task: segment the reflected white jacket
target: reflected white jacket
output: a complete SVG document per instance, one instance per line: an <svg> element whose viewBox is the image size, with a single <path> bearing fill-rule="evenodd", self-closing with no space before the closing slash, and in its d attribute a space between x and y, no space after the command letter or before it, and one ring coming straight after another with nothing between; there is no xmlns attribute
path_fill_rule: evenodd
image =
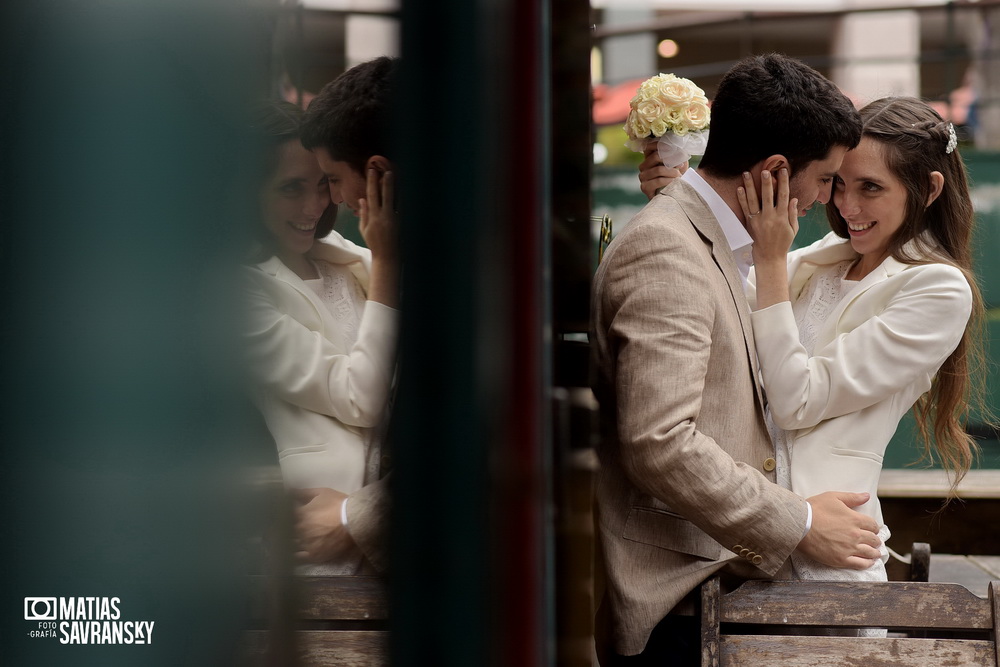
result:
<svg viewBox="0 0 1000 667"><path fill-rule="evenodd" d="M399 312L374 301L366 302L355 345L346 347L337 323L317 294L276 257L272 258L248 270L250 277L250 327L248 337L252 372L259 385L258 404L275 441L286 487L330 487L349 494L364 484L370 430L381 421L391 385ZM367 294L371 264L371 252L333 233L309 251L312 258L347 266Z"/></svg>
<svg viewBox="0 0 1000 667"><path fill-rule="evenodd" d="M813 354L810 358L799 341L797 325L789 301L753 312L752 320L762 379L775 423L790 435L792 491L806 498L827 491L870 492L872 500L858 509L883 523L876 492L885 449L905 413L930 386L935 373L959 343L971 314L972 294L964 275L957 268L944 264L907 265L889 257L845 295L818 333ZM848 241L832 234L807 247L788 254L788 270L791 300L795 300L810 277L820 268L858 257ZM747 288L751 306L755 310L754 273Z"/></svg>

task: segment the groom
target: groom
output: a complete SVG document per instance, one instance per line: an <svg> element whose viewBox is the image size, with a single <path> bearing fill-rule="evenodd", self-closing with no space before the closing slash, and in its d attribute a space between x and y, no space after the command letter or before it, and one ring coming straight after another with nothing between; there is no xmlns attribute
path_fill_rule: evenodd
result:
<svg viewBox="0 0 1000 667"><path fill-rule="evenodd" d="M852 104L828 81L806 65L778 54L743 59L724 76L713 103L710 141L700 165L672 183L625 226L609 246L594 281L591 335L596 372L595 392L600 402L602 437L597 494L598 529L608 583L600 614L610 643L601 664L699 664L697 620L690 615L699 583L716 573L731 581L789 575L782 568L795 548L830 566L865 568L879 556L875 521L850 509L867 501L867 494L827 493L806 500L775 484L775 452L768 433L744 285L751 262L751 240L744 227L735 191L746 171L759 186L762 172L776 178L786 169L800 210L830 199L832 180L846 152L860 142L861 121Z"/></svg>

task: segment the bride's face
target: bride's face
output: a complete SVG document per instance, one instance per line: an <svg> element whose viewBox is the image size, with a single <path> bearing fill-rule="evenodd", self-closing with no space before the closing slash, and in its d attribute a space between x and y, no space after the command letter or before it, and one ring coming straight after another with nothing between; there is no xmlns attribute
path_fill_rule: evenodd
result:
<svg viewBox="0 0 1000 667"><path fill-rule="evenodd" d="M297 138L286 142L279 147L276 167L266 180L262 189L260 209L263 222L275 241L279 255L302 255L312 247L317 224L330 202L327 180L312 153L301 146Z"/></svg>
<svg viewBox="0 0 1000 667"><path fill-rule="evenodd" d="M859 254L880 257L886 254L891 238L903 224L907 208L907 189L886 164L883 146L877 141L865 136L858 147L848 153L839 171L834 192L834 203L847 224L852 246Z"/></svg>

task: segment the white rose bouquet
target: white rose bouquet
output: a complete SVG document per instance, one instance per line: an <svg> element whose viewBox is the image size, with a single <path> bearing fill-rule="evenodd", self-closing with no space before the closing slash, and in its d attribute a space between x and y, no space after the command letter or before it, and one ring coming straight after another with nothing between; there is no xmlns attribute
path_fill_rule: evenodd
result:
<svg viewBox="0 0 1000 667"><path fill-rule="evenodd" d="M693 155L703 155L707 145L710 116L708 101L703 90L689 80L675 75L661 73L643 82L630 102L630 111L624 127L629 140L625 145L636 152L643 152L650 141L657 143L659 156L665 165L672 167L687 161Z"/></svg>

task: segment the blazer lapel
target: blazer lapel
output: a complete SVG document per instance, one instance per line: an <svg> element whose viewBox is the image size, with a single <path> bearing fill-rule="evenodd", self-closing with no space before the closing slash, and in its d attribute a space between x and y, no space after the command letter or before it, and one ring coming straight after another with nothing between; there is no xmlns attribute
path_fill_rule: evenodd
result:
<svg viewBox="0 0 1000 667"><path fill-rule="evenodd" d="M273 256L267 260L257 265L259 269L293 288L305 298L315 310L317 318L329 328L328 320L329 316L328 312L313 290L300 278L275 256Z"/></svg>
<svg viewBox="0 0 1000 667"><path fill-rule="evenodd" d="M367 248L363 248L344 238L334 231L321 241L316 242L309 252L310 256L335 264L345 265L353 274L367 295L369 286L369 278L371 270L371 253Z"/></svg>
<svg viewBox="0 0 1000 667"><path fill-rule="evenodd" d="M713 258L726 280L732 298L737 311L752 372L756 397L763 415L766 403L759 380L759 370L751 323L749 306L743 286L742 278L737 267L731 250L720 225L709 207L693 188L683 181L678 181L668 194L676 200L700 235L710 243Z"/></svg>
<svg viewBox="0 0 1000 667"><path fill-rule="evenodd" d="M830 342L836 334L837 326L846 310L860 297L873 287L904 270L909 266L889 256L857 284L837 305L827 318L817 338L816 344L817 348ZM832 265L845 260L858 257L847 240L818 249L802 259L801 265L813 265L813 269L806 277L811 276L819 267ZM910 245L905 247L912 255L915 249ZM930 241L929 246L932 250L936 250L937 245ZM792 299L796 298L798 291L793 290ZM795 267L790 266L788 271L792 272ZM806 271L797 271L801 274Z"/></svg>

